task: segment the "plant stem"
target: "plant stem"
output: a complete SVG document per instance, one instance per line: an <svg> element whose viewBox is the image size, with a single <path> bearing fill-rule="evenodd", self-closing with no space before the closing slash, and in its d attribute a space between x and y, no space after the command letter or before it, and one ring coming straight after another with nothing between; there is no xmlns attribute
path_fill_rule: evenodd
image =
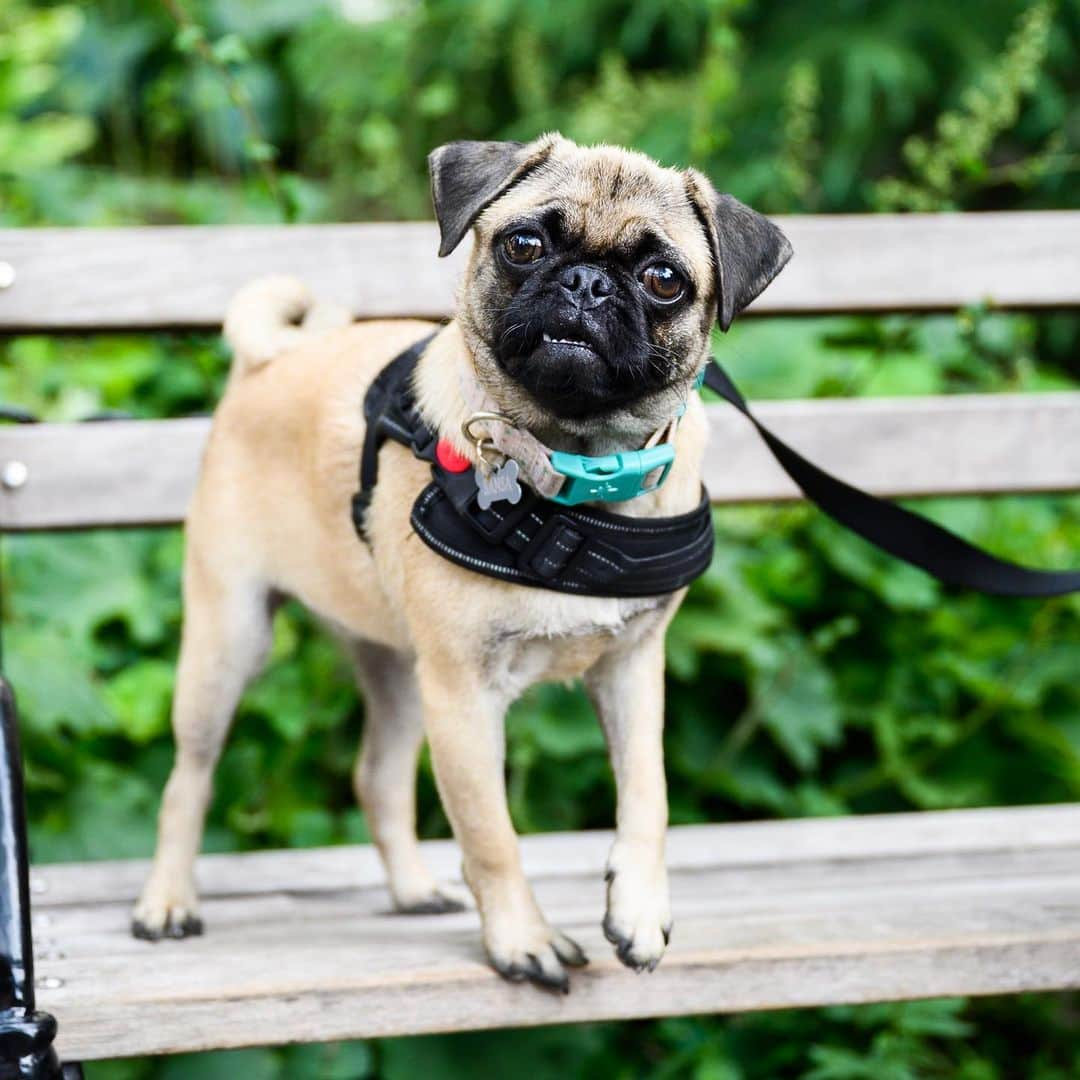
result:
<svg viewBox="0 0 1080 1080"><path fill-rule="evenodd" d="M189 13L181 0L163 0L164 5L180 29L192 31L193 46L202 60L217 70L222 78L230 100L241 116L252 141L261 146L269 146L247 90L235 77L229 66L217 57L201 26ZM256 156L255 164L272 198L285 218L289 218L289 207L282 191L277 172L271 160Z"/></svg>

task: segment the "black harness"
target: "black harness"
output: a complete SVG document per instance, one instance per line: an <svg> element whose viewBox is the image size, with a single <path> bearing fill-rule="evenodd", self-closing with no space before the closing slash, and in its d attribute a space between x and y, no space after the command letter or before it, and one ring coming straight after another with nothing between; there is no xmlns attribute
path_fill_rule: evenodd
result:
<svg viewBox="0 0 1080 1080"><path fill-rule="evenodd" d="M388 437L410 448L415 456L432 464L432 479L415 500L410 518L413 529L429 547L454 563L491 577L518 584L589 596L634 597L665 595L688 584L706 570L711 561L714 539L709 500L703 488L700 504L688 514L659 518L634 518L592 508L559 505L524 487L519 503L500 502L481 510L473 469L454 474L436 462L437 435L425 424L415 405L411 378L429 337L399 355L380 373L365 396L364 411L367 428L360 466L360 489L353 498L352 513L357 530L364 536L364 519L378 476L378 452Z"/></svg>
<svg viewBox="0 0 1080 1080"><path fill-rule="evenodd" d="M432 481L419 494L411 513L411 526L428 546L451 561L485 575L518 584L589 596L636 597L664 595L687 585L709 567L715 540L707 491L694 511L674 517L634 518L586 506L563 506L524 488L519 503L499 502L482 511L473 470L450 472L436 461L437 436L421 419L413 398L412 375L430 336L401 353L380 373L365 396L364 413L367 426L360 468L360 489L353 498L352 515L359 534L366 539L363 522L377 479L379 450L388 437L410 448L418 458L432 463ZM727 374L713 360L706 369L704 384L742 412L754 425L779 463L810 500L836 521L891 554L917 566L947 584L999 595L1042 597L1080 591L1080 571L1039 571L998 559L921 516L844 483L802 457L758 421Z"/></svg>

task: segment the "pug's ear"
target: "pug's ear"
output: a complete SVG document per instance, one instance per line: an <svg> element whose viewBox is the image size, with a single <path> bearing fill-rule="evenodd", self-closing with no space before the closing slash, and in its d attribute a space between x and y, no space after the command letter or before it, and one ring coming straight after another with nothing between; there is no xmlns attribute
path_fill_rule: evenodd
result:
<svg viewBox="0 0 1080 1080"><path fill-rule="evenodd" d="M446 256L456 248L484 209L530 171L547 158L558 136L547 136L530 143L503 141L460 141L444 144L430 153L428 159L433 205L441 236L439 256Z"/></svg>
<svg viewBox="0 0 1080 1080"><path fill-rule="evenodd" d="M727 194L717 194L708 179L691 168L687 173L687 190L708 236L717 272L718 322L723 331L728 330L735 316L760 294L784 267L793 254L791 245L784 233L768 219Z"/></svg>

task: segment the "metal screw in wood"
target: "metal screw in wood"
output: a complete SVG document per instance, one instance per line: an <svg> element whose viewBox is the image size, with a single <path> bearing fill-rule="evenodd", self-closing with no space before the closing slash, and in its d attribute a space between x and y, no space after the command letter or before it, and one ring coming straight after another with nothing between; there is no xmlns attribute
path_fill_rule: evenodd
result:
<svg viewBox="0 0 1080 1080"><path fill-rule="evenodd" d="M18 460L11 460L5 464L0 474L0 482L6 490L13 491L22 488L27 481L29 474L28 466L23 462Z"/></svg>

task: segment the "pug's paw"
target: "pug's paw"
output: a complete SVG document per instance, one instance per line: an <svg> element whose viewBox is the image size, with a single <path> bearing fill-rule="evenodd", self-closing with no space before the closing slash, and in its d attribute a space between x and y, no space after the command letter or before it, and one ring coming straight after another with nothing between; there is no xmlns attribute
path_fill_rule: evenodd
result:
<svg viewBox="0 0 1080 1080"><path fill-rule="evenodd" d="M440 884L431 888L426 894L414 896L395 898L395 909L399 914L414 915L430 915L454 913L466 910L469 905L469 898L466 890L451 884Z"/></svg>
<svg viewBox="0 0 1080 1080"><path fill-rule="evenodd" d="M149 941L157 941L163 938L180 939L203 934L204 925L198 913L198 899L193 884L189 882L161 884L151 878L134 908L131 923L131 932L134 937Z"/></svg>
<svg viewBox="0 0 1080 1080"><path fill-rule="evenodd" d="M566 967L580 967L587 964L587 957L579 945L568 936L549 926L542 916L534 915L530 917L515 919L489 919L485 921L484 941L489 961L498 973L511 982L528 981L539 987L563 993L569 993L569 980Z"/></svg>
<svg viewBox="0 0 1080 1080"><path fill-rule="evenodd" d="M605 877L607 884L607 909L603 923L604 936L614 945L618 959L636 972L655 971L670 939L672 924L666 866L660 861L638 859L630 852L617 846L612 852Z"/></svg>

